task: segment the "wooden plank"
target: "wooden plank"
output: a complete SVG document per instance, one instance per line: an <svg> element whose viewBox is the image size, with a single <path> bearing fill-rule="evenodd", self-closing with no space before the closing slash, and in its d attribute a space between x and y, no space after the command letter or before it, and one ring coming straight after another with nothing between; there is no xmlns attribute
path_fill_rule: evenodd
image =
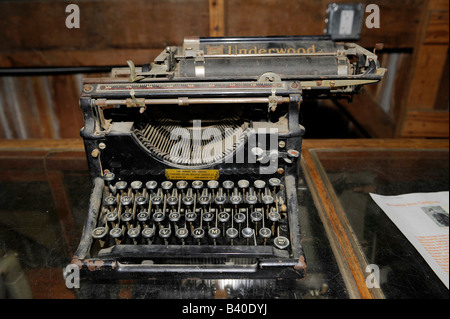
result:
<svg viewBox="0 0 450 319"><path fill-rule="evenodd" d="M430 110L431 111L421 110L411 110L407 112L403 127L401 134L402 137L440 137L440 138L449 137L449 115L448 111Z"/></svg>
<svg viewBox="0 0 450 319"><path fill-rule="evenodd" d="M210 36L215 37L220 37L224 36L224 23L225 19L224 12L224 0L209 0L209 32Z"/></svg>
<svg viewBox="0 0 450 319"><path fill-rule="evenodd" d="M445 11L431 11L429 15L429 19L426 33L424 43L427 44L449 44L449 10Z"/></svg>
<svg viewBox="0 0 450 319"><path fill-rule="evenodd" d="M329 1L322 0L312 1L284 0L286 1L268 0L263 1L255 0L242 1L238 0L230 0L225 2L226 21L225 19L226 30L225 34L236 36L257 35L313 35L322 34L325 26L326 10ZM380 6L380 29L368 29L364 24L361 33L361 39L358 43L369 48L380 42L384 43L386 48L410 48L414 46L415 36L419 24L421 11L425 2L421 0L404 2L402 0L383 2ZM361 1L364 5L373 4L372 0ZM334 2L349 2L343 0Z"/></svg>

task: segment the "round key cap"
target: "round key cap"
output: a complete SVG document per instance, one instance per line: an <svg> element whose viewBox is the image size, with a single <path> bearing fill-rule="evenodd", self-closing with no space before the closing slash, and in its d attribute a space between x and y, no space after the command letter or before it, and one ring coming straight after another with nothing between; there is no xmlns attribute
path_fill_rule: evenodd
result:
<svg viewBox="0 0 450 319"><path fill-rule="evenodd" d="M209 229L208 234L210 237L214 239L219 237L221 232L219 228L214 227Z"/></svg>
<svg viewBox="0 0 450 319"><path fill-rule="evenodd" d="M176 222L180 220L180 216L181 216L179 212L172 212L170 213L169 214L169 220L173 222Z"/></svg>
<svg viewBox="0 0 450 319"><path fill-rule="evenodd" d="M269 181L269 185L273 187L277 187L280 186L281 182L280 179L276 178L270 178Z"/></svg>
<svg viewBox="0 0 450 319"><path fill-rule="evenodd" d="M133 190L140 190L142 188L143 184L141 181L132 181L130 185Z"/></svg>
<svg viewBox="0 0 450 319"><path fill-rule="evenodd" d="M282 236L279 236L274 239L274 246L278 248L279 249L286 249L289 245L289 241L286 237Z"/></svg>
<svg viewBox="0 0 450 319"><path fill-rule="evenodd" d="M176 183L176 187L180 190L183 190L187 188L188 187L188 183L186 181L182 180L181 180Z"/></svg>
<svg viewBox="0 0 450 319"><path fill-rule="evenodd" d="M115 174L111 172L106 172L108 173L104 173L103 178L106 181L110 181L114 180L115 176Z"/></svg>
<svg viewBox="0 0 450 319"><path fill-rule="evenodd" d="M265 228L260 228L259 233L260 236L264 238L270 238L271 236L271 230L268 228L267 228L263 227Z"/></svg>
<svg viewBox="0 0 450 319"><path fill-rule="evenodd" d="M226 212L220 212L218 215L218 220L223 223L228 221L230 217L230 214Z"/></svg>
<svg viewBox="0 0 450 319"><path fill-rule="evenodd" d="M165 181L161 183L161 188L164 190L168 190L172 189L173 185L174 184L170 181Z"/></svg>
<svg viewBox="0 0 450 319"><path fill-rule="evenodd" d="M250 216L252 222L258 222L262 220L262 213L258 211L255 211L251 213Z"/></svg>
<svg viewBox="0 0 450 319"><path fill-rule="evenodd" d="M193 181L192 184L192 188L196 189L200 189L203 188L203 181L199 180L195 180L197 181Z"/></svg>
<svg viewBox="0 0 450 319"><path fill-rule="evenodd" d="M183 204L189 206L193 204L194 200L195 199L191 196L184 196L182 199Z"/></svg>
<svg viewBox="0 0 450 319"><path fill-rule="evenodd" d="M190 222L194 222L196 220L197 216L198 215L194 212L190 212L186 213L185 217L186 221Z"/></svg>
<svg viewBox="0 0 450 319"><path fill-rule="evenodd" d="M198 199L199 204L204 205L208 205L210 202L210 197L208 196L200 196Z"/></svg>
<svg viewBox="0 0 450 319"><path fill-rule="evenodd" d="M265 187L266 183L262 180L255 180L254 183L254 187L258 189L261 189Z"/></svg>
<svg viewBox="0 0 450 319"><path fill-rule="evenodd" d="M145 184L147 185L145 185L148 190L153 190L157 188L157 182L153 180L149 181Z"/></svg>
<svg viewBox="0 0 450 319"><path fill-rule="evenodd" d="M253 195L250 195L246 196L246 202L251 205L253 205L257 203L258 201L258 200L257 196Z"/></svg>
<svg viewBox="0 0 450 319"><path fill-rule="evenodd" d="M175 235L179 238L186 238L188 235L188 229L186 228L178 228L176 231Z"/></svg>
<svg viewBox="0 0 450 319"><path fill-rule="evenodd" d="M172 205L177 205L178 203L178 197L174 196L171 196L167 197L167 204Z"/></svg>
<svg viewBox="0 0 450 319"><path fill-rule="evenodd" d="M207 184L208 188L213 189L217 189L219 186L219 182L215 180L211 180L207 182Z"/></svg>
<svg viewBox="0 0 450 319"><path fill-rule="evenodd" d="M125 212L121 214L121 221L124 222L128 222L132 220L132 213L128 212Z"/></svg>
<svg viewBox="0 0 450 319"><path fill-rule="evenodd" d="M131 204L132 202L132 197L125 195L123 196L121 196L120 201L122 205L126 206Z"/></svg>
<svg viewBox="0 0 450 319"><path fill-rule="evenodd" d="M296 150L292 149L289 149L287 152L288 156L291 158L298 158L300 156L300 152Z"/></svg>
<svg viewBox="0 0 450 319"><path fill-rule="evenodd" d="M115 185L115 186L117 189L118 190L123 190L127 188L127 182L125 181L118 181Z"/></svg>
<svg viewBox="0 0 450 319"><path fill-rule="evenodd" d="M250 182L248 180L242 179L243 180L239 180L238 183L238 187L242 189L245 189L249 187L250 186Z"/></svg>
<svg viewBox="0 0 450 319"><path fill-rule="evenodd" d="M205 231L201 228L197 228L192 231L192 236L196 239L200 239L204 237Z"/></svg>
<svg viewBox="0 0 450 319"><path fill-rule="evenodd" d="M107 231L105 227L96 227L92 232L92 237L96 239L101 239L105 237L107 233Z"/></svg>
<svg viewBox="0 0 450 319"><path fill-rule="evenodd" d="M237 223L244 223L246 219L246 215L242 213L238 213L234 215L234 221Z"/></svg>
<svg viewBox="0 0 450 319"><path fill-rule="evenodd" d="M214 214L210 212L205 212L202 217L203 219L203 221L207 222L211 222L214 218Z"/></svg>
<svg viewBox="0 0 450 319"><path fill-rule="evenodd" d="M141 212L137 214L137 220L140 222L144 222L148 221L149 217L149 213L147 212Z"/></svg>
<svg viewBox="0 0 450 319"><path fill-rule="evenodd" d="M109 222L116 222L118 218L118 213L114 211L112 212L108 212L106 215L106 220Z"/></svg>
<svg viewBox="0 0 450 319"><path fill-rule="evenodd" d="M155 212L153 215L153 220L156 222L160 222L164 220L165 216L165 214L164 213L159 211L160 212Z"/></svg>
<svg viewBox="0 0 450 319"><path fill-rule="evenodd" d="M143 237L148 239L154 236L154 229L152 228L144 228L141 233L142 237Z"/></svg>
<svg viewBox="0 0 450 319"><path fill-rule="evenodd" d="M160 196L154 196L150 198L152 199L151 200L152 204L156 205L160 205L162 202L163 198Z"/></svg>
<svg viewBox="0 0 450 319"><path fill-rule="evenodd" d="M122 228L112 228L109 233L112 238L118 238L122 237L123 233Z"/></svg>
<svg viewBox="0 0 450 319"><path fill-rule="evenodd" d="M147 198L144 196L137 196L135 200L136 204L140 206L145 205L147 202Z"/></svg>
<svg viewBox="0 0 450 319"><path fill-rule="evenodd" d="M133 239L137 238L139 236L140 232L139 228L132 228L128 229L127 233L128 237L132 238Z"/></svg>
<svg viewBox="0 0 450 319"><path fill-rule="evenodd" d="M232 189L234 186L234 182L230 180L227 180L223 182L223 187L226 189Z"/></svg>
<svg viewBox="0 0 450 319"><path fill-rule="evenodd" d="M115 205L116 203L116 197L114 196L109 196L105 197L104 201L105 205Z"/></svg>
<svg viewBox="0 0 450 319"><path fill-rule="evenodd" d="M226 201L226 197L224 196L216 196L214 202L215 200L215 204L219 205L223 205Z"/></svg>
<svg viewBox="0 0 450 319"><path fill-rule="evenodd" d="M239 195L231 195L229 199L231 204L236 205L240 205L238 204L242 203L242 197Z"/></svg>
<svg viewBox="0 0 450 319"><path fill-rule="evenodd" d="M247 227L242 229L242 236L245 238L249 238L253 237L254 233L254 229Z"/></svg>
<svg viewBox="0 0 450 319"><path fill-rule="evenodd" d="M169 228L161 228L159 231L159 236L162 238L169 238L171 235L171 229Z"/></svg>
<svg viewBox="0 0 450 319"><path fill-rule="evenodd" d="M264 195L262 198L262 202L267 205L268 205L272 204L274 200L272 196L270 195Z"/></svg>
<svg viewBox="0 0 450 319"><path fill-rule="evenodd" d="M270 211L272 212L269 212L268 216L270 220L274 222L278 221L281 217L279 213L275 211Z"/></svg>
<svg viewBox="0 0 450 319"><path fill-rule="evenodd" d="M228 238L232 239L237 237L239 233L237 229L233 228L229 228L226 230L226 234Z"/></svg>

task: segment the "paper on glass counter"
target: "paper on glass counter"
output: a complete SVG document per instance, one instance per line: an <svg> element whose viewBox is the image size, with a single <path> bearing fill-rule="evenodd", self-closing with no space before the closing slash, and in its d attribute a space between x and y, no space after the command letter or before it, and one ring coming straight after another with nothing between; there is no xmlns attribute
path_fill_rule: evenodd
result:
<svg viewBox="0 0 450 319"><path fill-rule="evenodd" d="M423 193L415 193L392 196L387 196L374 194L370 194L373 199L420 253L443 283L449 288L449 191L445 192Z"/></svg>

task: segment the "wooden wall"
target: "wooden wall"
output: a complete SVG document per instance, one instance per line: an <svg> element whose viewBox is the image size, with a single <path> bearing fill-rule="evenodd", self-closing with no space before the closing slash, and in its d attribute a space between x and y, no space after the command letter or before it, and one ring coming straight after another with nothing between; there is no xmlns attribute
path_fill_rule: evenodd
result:
<svg viewBox="0 0 450 319"><path fill-rule="evenodd" d="M4 73L8 70L62 67L107 67L123 65L128 58L137 64L148 63L167 45L180 45L186 36L312 35L323 33L326 7L330 1L320 0L131 0L26 1L0 1L0 138L64 138L77 137L83 124L78 105L82 77L98 75L95 73L72 73L17 76ZM373 137L414 136L448 136L448 90L442 90L448 78L448 0L384 0L380 1L360 1L365 4L376 3L380 6L381 29L370 29L363 27L359 44L370 49L377 43L384 42L385 48L380 54L383 66L392 65L387 75L392 77L391 83L369 88L352 103L342 105ZM65 28L66 6L71 3L79 4L80 11L80 29ZM430 64L437 73L426 74L426 83L420 82ZM419 99L413 95L421 89L428 94L421 95L420 106L416 106ZM427 130L417 130L411 125L427 125ZM428 117L418 111L426 109Z"/></svg>

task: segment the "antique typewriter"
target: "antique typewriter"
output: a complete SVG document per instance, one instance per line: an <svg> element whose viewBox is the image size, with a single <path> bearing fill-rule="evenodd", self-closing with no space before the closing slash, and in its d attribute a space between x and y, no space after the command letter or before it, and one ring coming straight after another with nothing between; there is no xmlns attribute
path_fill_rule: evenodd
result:
<svg viewBox="0 0 450 319"><path fill-rule="evenodd" d="M350 97L365 85L379 82L384 74L375 54L353 43L336 43L326 36L289 36L285 37L186 38L182 46L168 46L149 64L137 66L130 60L127 67L112 69L110 78L90 78L84 80L80 103L86 124L81 130L93 185L87 217L79 246L71 262L79 268L82 278L303 278L306 273L306 261L301 242L297 193L302 137L305 131L299 122L299 109L303 99Z"/></svg>

